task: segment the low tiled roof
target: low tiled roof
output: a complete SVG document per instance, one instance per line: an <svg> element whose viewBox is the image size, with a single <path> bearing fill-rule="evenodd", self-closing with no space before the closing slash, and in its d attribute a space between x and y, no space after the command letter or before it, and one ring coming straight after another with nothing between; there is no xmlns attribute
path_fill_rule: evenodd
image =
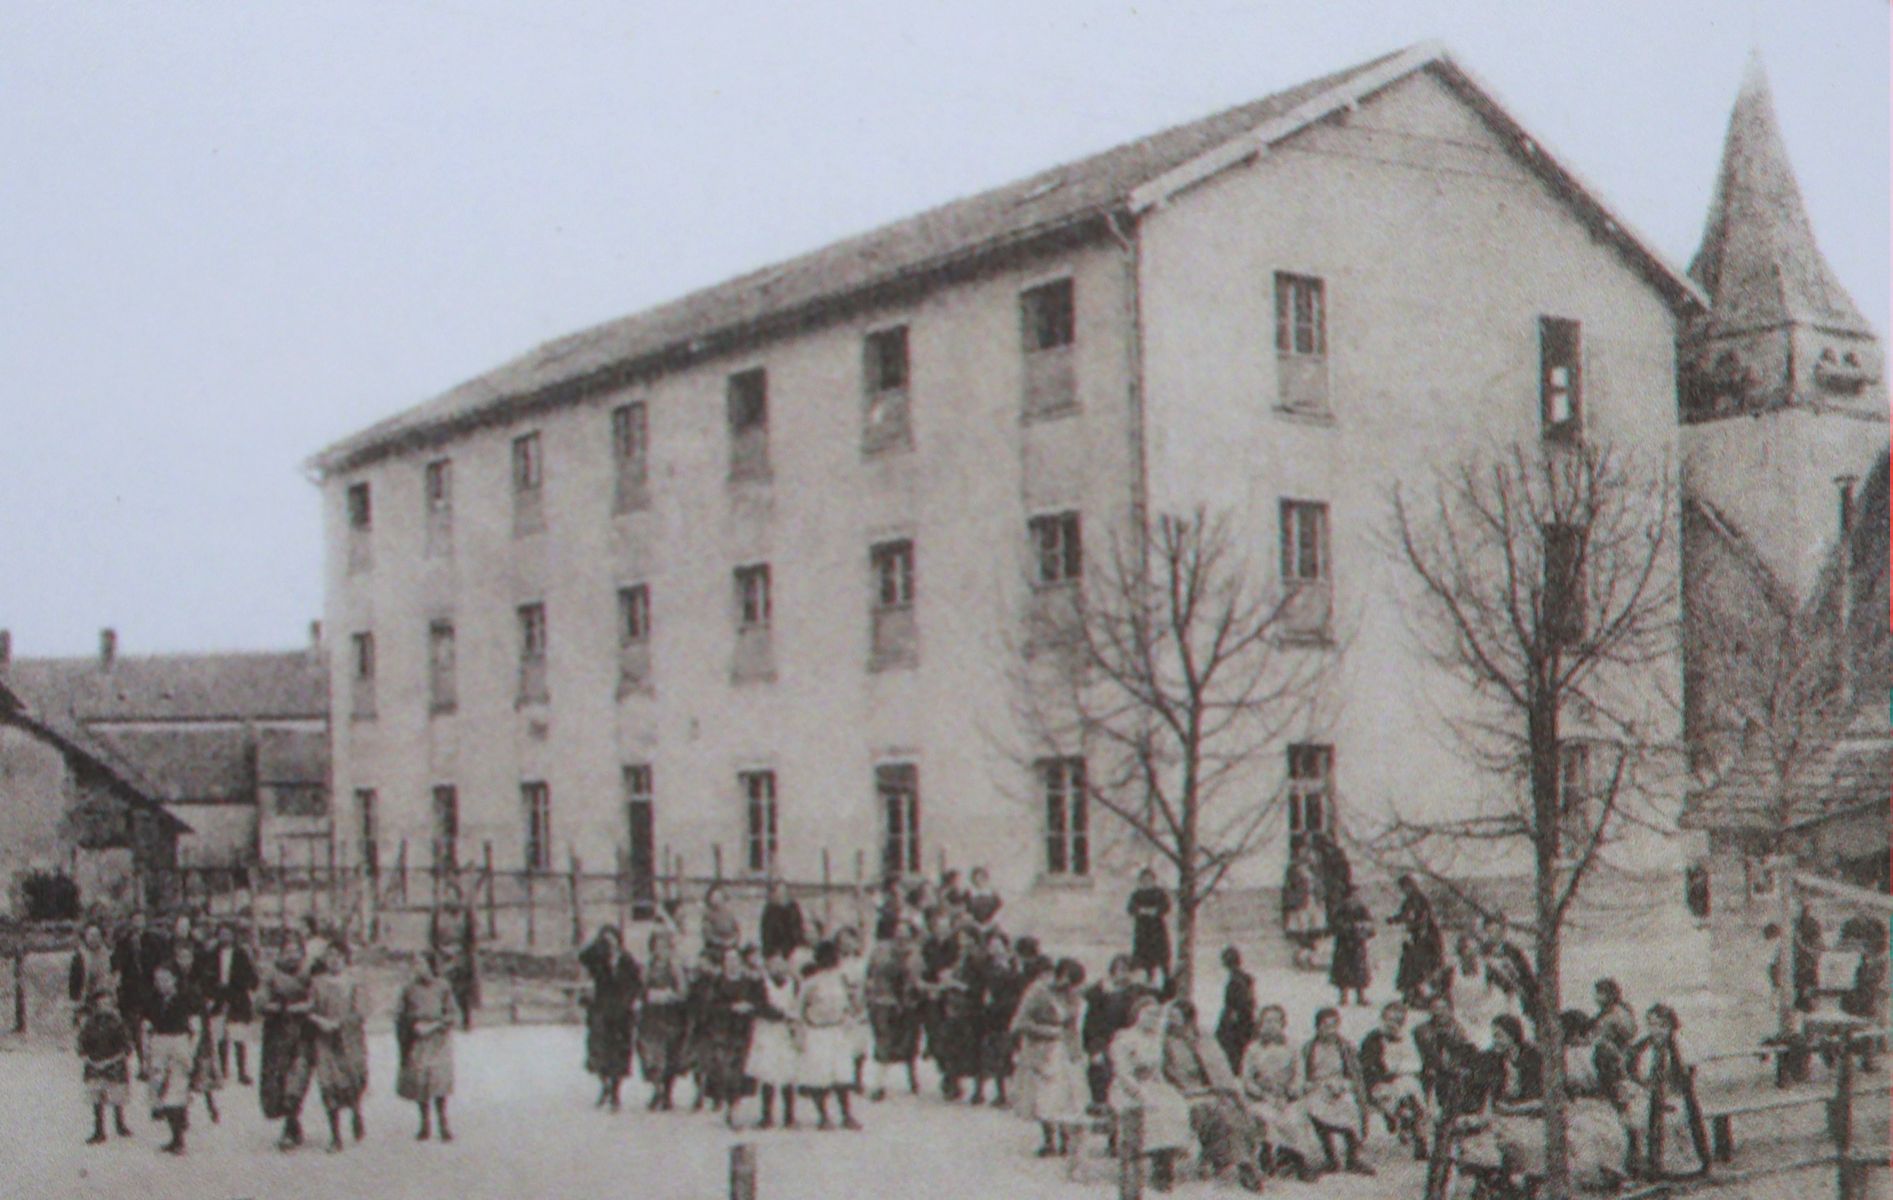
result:
<svg viewBox="0 0 1893 1200"><path fill-rule="evenodd" d="M241 727L119 729L95 732L98 740L108 746L120 761L131 763L150 788L154 798L167 802L230 803L252 800L252 741L249 732Z"/></svg>
<svg viewBox="0 0 1893 1200"><path fill-rule="evenodd" d="M1492 119L1526 159L1606 239L1618 245L1672 302L1694 311L1704 302L1696 286L1610 212L1587 186L1532 139L1435 43L1393 52L1233 108L939 207L653 308L558 339L320 451L310 465L322 474L345 470L405 447L429 443L482 424L565 402L699 359L720 348L871 297L880 289L895 291L1000 254L1103 231L1105 220L1132 207L1133 196L1246 137L1287 138L1339 106L1354 103L1422 68L1439 69Z"/></svg>
<svg viewBox="0 0 1893 1200"><path fill-rule="evenodd" d="M329 778L329 745L326 731L291 730L267 728L258 731L256 745L256 777L259 785L327 785Z"/></svg>
<svg viewBox="0 0 1893 1200"><path fill-rule="evenodd" d="M25 730L59 748L61 752L91 765L113 783L115 793L127 802L152 814L164 825L178 833L189 832L191 827L162 806L151 783L133 766L122 759L84 728L66 716L36 712L4 679L0 679L0 720Z"/></svg>
<svg viewBox="0 0 1893 1200"><path fill-rule="evenodd" d="M229 720L325 718L328 710L327 660L319 654L293 651L119 656L105 669L97 658L21 658L0 669L7 684L38 712L68 714L81 722Z"/></svg>

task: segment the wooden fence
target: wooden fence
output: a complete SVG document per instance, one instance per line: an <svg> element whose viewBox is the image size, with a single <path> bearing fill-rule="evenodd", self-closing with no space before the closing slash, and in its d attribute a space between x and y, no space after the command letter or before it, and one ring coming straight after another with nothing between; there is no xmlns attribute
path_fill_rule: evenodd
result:
<svg viewBox="0 0 1893 1200"><path fill-rule="evenodd" d="M497 867L491 842L483 843L473 861L443 861L431 852L426 863L417 863L406 840L397 844L391 861L339 862L332 842L284 840L255 868L184 865L159 869L161 893L178 906L207 914L211 919L236 918L264 926L282 926L312 918L369 943L410 946L426 941L431 917L456 896L472 912L482 945L531 952L562 952L581 943L602 924L615 923L621 930L700 900L711 886L721 886L740 907L758 905L769 881L765 876L726 872L721 847L712 847L708 871L693 871L683 857L664 849L658 871L634 872L628 851L619 846L608 864L590 865L569 848L564 863L546 871ZM782 880L809 918L826 930L868 919L872 898L865 854L855 851L842 874L824 850L819 880Z"/></svg>

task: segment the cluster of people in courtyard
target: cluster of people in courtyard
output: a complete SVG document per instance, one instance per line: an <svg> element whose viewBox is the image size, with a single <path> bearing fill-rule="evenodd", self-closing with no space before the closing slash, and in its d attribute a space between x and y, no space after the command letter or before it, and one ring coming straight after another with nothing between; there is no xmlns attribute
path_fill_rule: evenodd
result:
<svg viewBox="0 0 1893 1200"><path fill-rule="evenodd" d="M135 1081L145 1085L150 1114L170 1131L162 1151L184 1154L192 1107L200 1097L213 1125L221 1119L216 1097L226 1087L233 1058L238 1086L255 1088L264 1118L283 1123L279 1147L288 1150L304 1144L303 1105L313 1086L325 1115L331 1152L344 1149L343 1124L356 1142L366 1136L362 1108L368 1085L365 1000L344 939L324 933L315 922L284 929L273 956L266 956L230 922L209 934L183 913L161 928L134 911L109 945L100 923L87 923L70 963L68 993L74 1004L82 1082L95 1119L88 1145L106 1142L108 1109L118 1137L133 1136L126 1115ZM398 1000L395 1025L401 1063L396 1092L419 1107L422 1138L451 1139L446 1106L453 1084L451 1034L461 1015L437 951L422 952ZM249 1072L252 1031L258 1031L255 1077Z"/></svg>

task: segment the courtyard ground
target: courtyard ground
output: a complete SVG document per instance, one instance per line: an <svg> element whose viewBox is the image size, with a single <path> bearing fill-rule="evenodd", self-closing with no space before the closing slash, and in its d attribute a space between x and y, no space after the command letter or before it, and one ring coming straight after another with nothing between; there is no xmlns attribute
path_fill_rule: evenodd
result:
<svg viewBox="0 0 1893 1200"><path fill-rule="evenodd" d="M221 1094L224 1120L215 1126L195 1107L189 1155L180 1160L156 1153L163 1132L140 1110L131 1114L136 1137L93 1148L81 1145L90 1125L53 991L64 961L48 955L32 967L43 980L28 1038L0 1037L0 1196L172 1200L345 1197L511 1200L517 1197L709 1200L728 1195L728 1150L738 1140L755 1144L762 1200L825 1200L867 1194L969 1200L997 1197L1099 1198L1116 1194L1109 1162L1091 1162L1085 1179L1067 1180L1063 1163L1035 1159L1036 1130L1007 1113L944 1103L930 1085L919 1098L896 1092L885 1104L858 1104L865 1132L729 1132L710 1114L648 1114L640 1085L626 1087L627 1110L617 1116L592 1109L595 1086L582 1072L583 1030L570 1024L508 1024L506 984L491 978L479 1028L457 1041L458 1087L453 1101L454 1145L414 1143L415 1110L393 1096L394 1044L382 1019L371 1036L372 1078L367 1141L336 1156L324 1152L312 1097L311 1148L280 1154L249 1089L232 1086ZM1567 978L1573 1002L1587 996L1592 978L1614 974L1639 1008L1663 998L1682 1011L1689 1054L1725 1045L1719 1029L1726 1002L1704 988L1707 937L1676 909L1661 905L1598 923L1581 935L1569 954ZM1268 1194L1294 1200L1418 1200L1422 1173L1377 1127L1368 1147L1374 1178L1332 1177L1313 1186L1272 1180ZM1818 1152L1821 1111L1807 1109L1741 1126L1737 1166L1755 1166ZM1315 1008L1333 1000L1322 976L1265 966L1257 972L1261 998L1286 1004L1300 1039ZM1810 1200L1834 1194L1816 1175L1802 1174L1734 1193L1744 1200ZM1211 1025L1220 1006L1221 973L1213 965L1220 939L1205 947L1196 1000ZM1376 1001L1387 998L1398 938L1386 933L1375 942ZM1864 1104L1858 1119L1862 1138L1882 1145L1889 1110ZM1375 1022L1375 1008L1346 1009L1343 1029L1356 1039ZM369 980L379 1009L390 1006L397 981L385 973ZM1179 1186L1178 1197L1234 1194L1202 1182ZM1097 944L1078 954L1095 973L1110 950ZM1270 961L1264 946L1236 940L1254 960Z"/></svg>

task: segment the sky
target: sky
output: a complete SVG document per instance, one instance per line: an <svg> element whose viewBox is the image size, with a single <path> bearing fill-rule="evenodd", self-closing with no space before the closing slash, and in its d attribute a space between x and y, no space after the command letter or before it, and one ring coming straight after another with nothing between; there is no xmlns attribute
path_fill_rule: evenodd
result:
<svg viewBox="0 0 1893 1200"><path fill-rule="evenodd" d="M1698 242L1730 108L1750 49L1760 49L1816 232L1838 274L1877 329L1889 324L1889 7L1886 0L1460 0L1079 3L1073 0L645 4L621 0L340 0L307 3L0 0L0 596L17 655L90 654L109 625L126 653L300 646L322 608L319 497L302 464L325 444L486 370L534 345L905 215L1421 40L1439 39L1659 249L1683 266Z"/></svg>

